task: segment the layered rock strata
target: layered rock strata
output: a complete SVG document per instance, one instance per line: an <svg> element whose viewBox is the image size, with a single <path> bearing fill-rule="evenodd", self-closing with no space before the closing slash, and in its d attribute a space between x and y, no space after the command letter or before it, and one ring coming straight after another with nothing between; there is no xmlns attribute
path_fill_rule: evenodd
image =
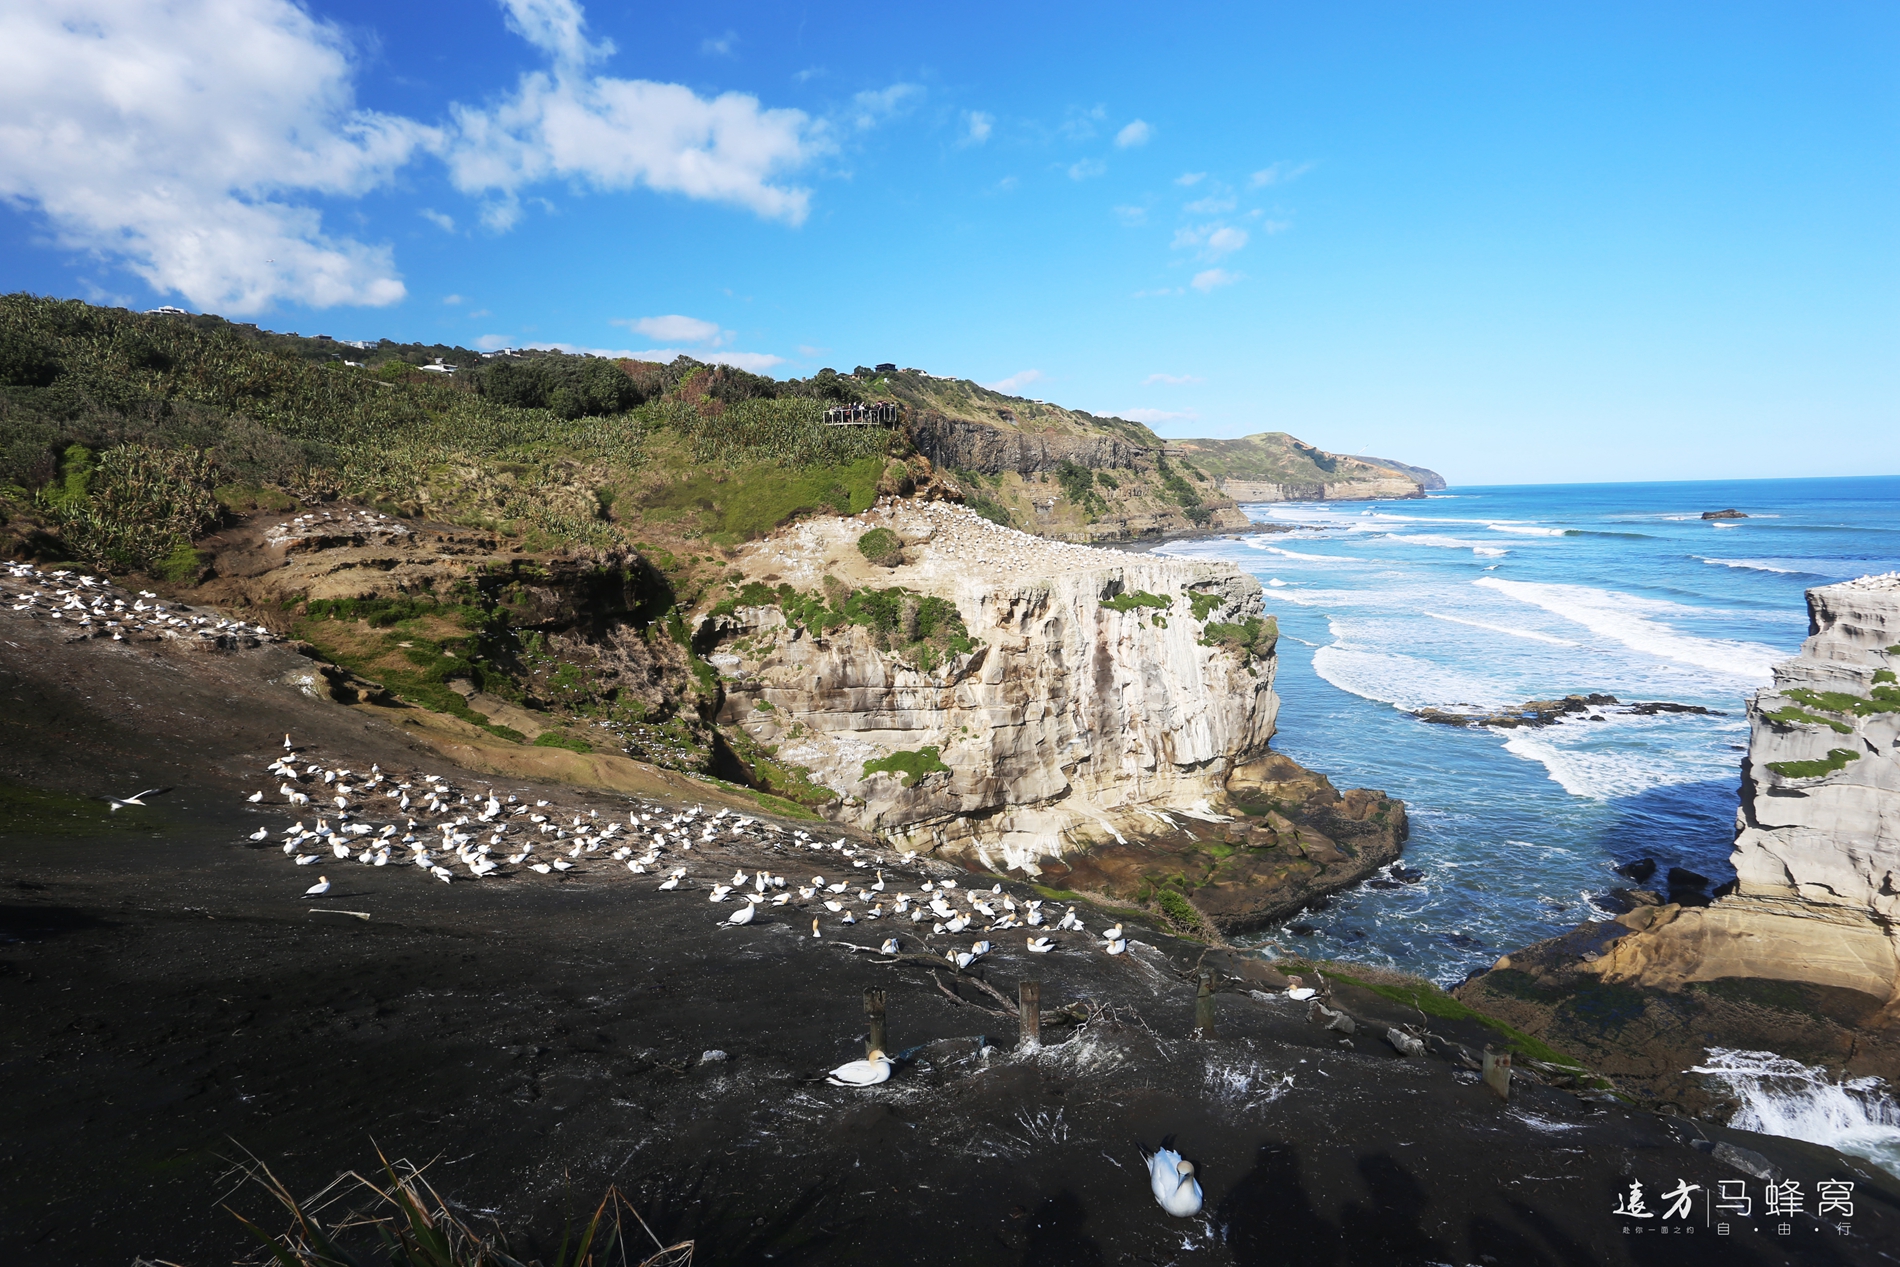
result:
<svg viewBox="0 0 1900 1267"><path fill-rule="evenodd" d="M1581 968L1606 981L1667 988L1731 978L1794 982L1864 995L1877 1009L1868 1023L1885 1027L1900 1016L1900 752L1900 572L1809 590L1810 634L1797 657L1775 666L1773 684L1750 700L1751 739L1743 776L1733 861L1738 875L1733 890L1706 907L1641 907L1618 919Z"/></svg>
<svg viewBox="0 0 1900 1267"><path fill-rule="evenodd" d="M808 521L740 552L748 580L810 594L896 587L954 602L971 641L967 650L936 656L892 650L871 627L848 625L819 633L787 616L785 602L702 612L696 640L720 672L725 696L720 718L844 795L828 812L911 849L945 850L986 866L1037 872L1049 861L1095 844L1124 843L1177 829L1178 821L1222 822L1230 774L1266 756L1279 701L1272 689L1275 665L1258 583L1231 565L1181 561L1056 543L998 527L955 505L889 502L861 517ZM856 540L876 526L904 539L902 562L888 569L865 560ZM1209 636L1212 629L1263 631L1264 639L1244 648Z"/></svg>

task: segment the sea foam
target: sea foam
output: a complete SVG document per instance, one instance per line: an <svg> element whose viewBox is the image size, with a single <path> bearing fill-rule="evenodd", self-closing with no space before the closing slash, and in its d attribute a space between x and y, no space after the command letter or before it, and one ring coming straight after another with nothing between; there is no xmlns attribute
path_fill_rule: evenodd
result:
<svg viewBox="0 0 1900 1267"><path fill-rule="evenodd" d="M1515 581L1487 576L1471 582L1477 586L1493 589L1517 601L1547 610L1634 650L1744 680L1766 682L1773 663L1782 656L1775 648L1756 643L1694 637L1651 617L1664 612L1694 614L1694 609L1589 586Z"/></svg>

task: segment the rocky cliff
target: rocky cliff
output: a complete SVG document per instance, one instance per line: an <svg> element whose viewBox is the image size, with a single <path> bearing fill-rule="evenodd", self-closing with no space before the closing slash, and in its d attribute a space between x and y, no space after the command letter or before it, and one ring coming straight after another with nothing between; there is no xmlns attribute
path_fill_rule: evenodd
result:
<svg viewBox="0 0 1900 1267"><path fill-rule="evenodd" d="M1133 860L1084 868L1075 885L1137 898L1152 842L1210 855L1209 865L1160 868L1212 926L1229 927L1358 879L1397 854L1404 810L1378 793L1360 793L1343 814L1331 786L1278 794L1299 769L1267 752L1276 714L1274 632L1258 583L1235 568L1057 544L993 525L958 505L893 501L862 517L808 521L739 554L747 584L700 614L695 642L722 676L721 722L742 732L758 752L842 794L825 812L888 838L904 850L933 850L990 868L1070 876L1087 850L1134 849ZM1359 815L1385 834L1378 850L1331 850L1321 839L1362 835L1353 829L1327 831L1308 817ZM1260 815L1283 803L1300 819L1229 843L1223 835L1247 795ZM892 534L902 549L874 564L858 544L873 529ZM1255 863L1220 866L1238 852Z"/></svg>
<svg viewBox="0 0 1900 1267"><path fill-rule="evenodd" d="M1592 967L1603 978L1659 985L1733 977L1804 982L1853 991L1880 1001L1884 1024L1900 1010L1900 743L1900 573L1809 590L1810 633L1798 657L1775 666L1773 685L1750 700L1751 740L1744 772L1733 859L1738 875L1734 890L1706 908L1661 907L1639 933L1611 944Z"/></svg>
<svg viewBox="0 0 1900 1267"><path fill-rule="evenodd" d="M1267 432L1231 439L1186 439L1169 442L1168 451L1213 477L1225 495L1240 502L1327 500L1375 500L1423 497L1425 488L1443 488L1446 482L1434 472L1419 467L1327 452L1283 432Z"/></svg>
<svg viewBox="0 0 1900 1267"><path fill-rule="evenodd" d="M993 525L958 506L896 502L863 517L809 521L742 553L739 564L758 587L788 587L771 603L756 592L708 611L695 638L724 677L722 718L844 796L834 813L911 848L944 848L978 857L989 865L1028 869L1073 847L1150 832L1171 813L1214 817L1232 767L1264 753L1275 723L1274 660L1258 584L1229 565L1189 563L1053 543ZM820 630L796 615L800 604L829 590L840 603L853 590L875 596L896 590L950 601L965 633L938 648L868 620ZM866 560L857 539L880 526L904 540L902 559L887 569ZM1245 646L1211 639L1224 628L1255 631Z"/></svg>

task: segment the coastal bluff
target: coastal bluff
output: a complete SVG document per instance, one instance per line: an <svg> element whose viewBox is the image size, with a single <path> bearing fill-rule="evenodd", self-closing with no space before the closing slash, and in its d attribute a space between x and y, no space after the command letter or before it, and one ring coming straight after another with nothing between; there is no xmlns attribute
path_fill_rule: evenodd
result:
<svg viewBox="0 0 1900 1267"><path fill-rule="evenodd" d="M1609 894L1606 916L1506 956L1456 989L1458 998L1580 1056L1638 1099L1706 1115L1726 1112L1692 1071L1712 1048L1767 1050L1850 1077L1900 1078L1900 937L1900 686L1900 573L1809 589L1810 634L1797 656L1775 666L1772 683L1749 700L1750 744L1743 765L1732 860L1738 875L1708 906L1684 906L1644 889Z"/></svg>
<svg viewBox="0 0 1900 1267"><path fill-rule="evenodd" d="M1268 750L1280 702L1274 691L1276 631L1257 581L1231 565L1174 560L1053 542L997 526L950 502L889 501L861 517L808 520L739 552L752 596L702 611L693 640L722 675L720 721L842 795L823 812L911 851L928 851L988 870L1019 870L1138 899L1141 866L1082 867L1076 854L1114 855L1164 841L1226 865L1168 864L1147 886L1168 882L1196 908L1182 919L1224 929L1353 882L1398 856L1404 807L1376 792L1298 789L1252 811L1278 813L1282 830L1230 829L1261 783L1290 788L1306 773ZM888 593L893 588L954 605L966 627L963 642L940 650L859 624L824 629L798 615L798 593ZM902 541L901 557L887 566L866 559L858 539L878 528ZM1282 901L1235 897L1235 886L1252 894L1280 888Z"/></svg>
<svg viewBox="0 0 1900 1267"><path fill-rule="evenodd" d="M1774 667L1774 682L1749 701L1751 737L1743 774L1733 861L1738 874L1734 889L1706 908L1661 907L1638 933L1612 943L1590 968L1606 980L1666 985L1733 977L1793 981L1853 991L1880 1002L1876 1023L1884 1028L1900 1018L1900 730L1900 573L1863 578L1807 591L1811 630L1798 656Z"/></svg>

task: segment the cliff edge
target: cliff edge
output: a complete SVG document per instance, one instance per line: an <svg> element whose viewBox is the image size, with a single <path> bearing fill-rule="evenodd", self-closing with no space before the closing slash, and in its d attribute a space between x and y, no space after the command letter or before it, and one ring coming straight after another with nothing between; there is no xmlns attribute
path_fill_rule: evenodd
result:
<svg viewBox="0 0 1900 1267"><path fill-rule="evenodd" d="M1737 977L1802 982L1854 991L1880 1001L1879 1026L1900 1019L1900 711L1900 572L1808 590L1810 634L1797 657L1775 666L1773 685L1749 700L1751 739L1743 776L1733 862L1738 872L1734 890L1706 908L1662 907L1640 934L1616 941L1592 967L1605 980L1664 985Z"/></svg>

